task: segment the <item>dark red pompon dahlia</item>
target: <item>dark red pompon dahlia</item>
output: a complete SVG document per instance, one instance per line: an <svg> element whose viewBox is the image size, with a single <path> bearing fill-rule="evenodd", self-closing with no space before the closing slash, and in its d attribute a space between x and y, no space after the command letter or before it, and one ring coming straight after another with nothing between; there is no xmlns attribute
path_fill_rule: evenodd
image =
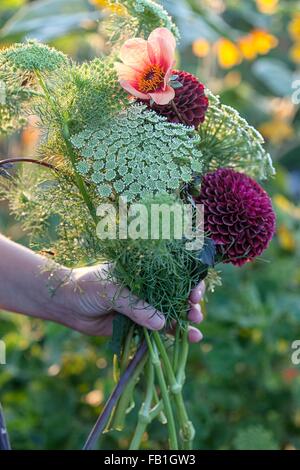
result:
<svg viewBox="0 0 300 470"><path fill-rule="evenodd" d="M196 201L204 205L205 232L216 242L218 253L222 255L223 262L240 266L260 255L268 246L275 232L275 216L270 197L258 183L246 175L229 169L224 168L210 173L203 177L200 195Z"/></svg>
<svg viewBox="0 0 300 470"><path fill-rule="evenodd" d="M194 126L196 130L202 122L203 123L205 119L205 115L208 108L209 102L205 94L205 86L196 79L193 75L184 71L179 71L173 70L172 75L177 76L176 81L183 85L175 90L175 97L172 102L166 105L159 105L155 103L151 104L151 108L159 114L166 117L169 122L178 123L183 123L189 126ZM149 101L143 102L150 107L150 105Z"/></svg>

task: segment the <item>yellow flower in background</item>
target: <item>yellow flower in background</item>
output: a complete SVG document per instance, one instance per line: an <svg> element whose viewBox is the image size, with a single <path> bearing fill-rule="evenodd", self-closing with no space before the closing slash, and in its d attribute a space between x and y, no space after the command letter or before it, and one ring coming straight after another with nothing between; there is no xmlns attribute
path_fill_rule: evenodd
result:
<svg viewBox="0 0 300 470"><path fill-rule="evenodd" d="M251 32L251 34L253 42L253 46L258 54L263 55L268 54L273 48L277 47L278 43L278 39L273 35L266 31L260 29L256 29Z"/></svg>
<svg viewBox="0 0 300 470"><path fill-rule="evenodd" d="M293 234L291 230L288 229L286 225L282 224L278 227L277 232L278 238L280 246L285 250L290 251L294 251L296 247L296 242Z"/></svg>
<svg viewBox="0 0 300 470"><path fill-rule="evenodd" d="M279 4L279 0L256 0L257 9L262 13L265 14L271 15L276 13L278 9Z"/></svg>
<svg viewBox="0 0 300 470"><path fill-rule="evenodd" d="M282 211L297 220L300 220L300 208L295 205L291 202L284 196L280 194L276 194L274 198L274 202L277 207Z"/></svg>
<svg viewBox="0 0 300 470"><path fill-rule="evenodd" d="M277 342L276 348L279 353L283 354L287 352L290 348L290 344L286 339L282 338L280 338Z"/></svg>
<svg viewBox="0 0 300 470"><path fill-rule="evenodd" d="M121 5L113 4L111 4L110 0L90 0L90 4L91 3L97 7L110 10L113 13L115 13L119 15L123 15L126 14L126 8Z"/></svg>
<svg viewBox="0 0 300 470"><path fill-rule="evenodd" d="M246 60L254 60L257 56L257 51L255 47L255 42L254 44L253 38L251 34L248 35L240 38L239 37L238 44L239 48L243 56Z"/></svg>
<svg viewBox="0 0 300 470"><path fill-rule="evenodd" d="M272 120L264 123L260 125L259 129L263 136L273 144L276 145L280 144L285 141L291 139L294 135L294 130L292 126L287 122L276 118Z"/></svg>
<svg viewBox="0 0 300 470"><path fill-rule="evenodd" d="M300 62L300 41L298 42L296 42L291 48L289 53L291 60L297 64L299 64Z"/></svg>
<svg viewBox="0 0 300 470"><path fill-rule="evenodd" d="M251 331L251 338L253 342L257 344L261 343L262 339L263 339L263 335L262 331L257 328L256 328Z"/></svg>
<svg viewBox="0 0 300 470"><path fill-rule="evenodd" d="M232 72L228 72L224 78L224 80L223 82L225 87L231 88L235 88L241 84L242 80L241 74L237 71L230 71Z"/></svg>
<svg viewBox="0 0 300 470"><path fill-rule="evenodd" d="M225 38L221 38L217 43L217 48L218 60L221 67L226 69L234 66L240 64L242 60L242 56L240 51L236 44L229 40Z"/></svg>
<svg viewBox="0 0 300 470"><path fill-rule="evenodd" d="M241 63L243 59L251 61L256 59L258 55L265 55L278 45L278 39L273 35L267 31L260 29L253 29L250 33L237 39L236 43L224 37L219 39L213 46L204 38L197 39L193 44L193 52L198 58L203 58L209 55L210 53L217 54L219 66L225 69L229 69Z"/></svg>
<svg viewBox="0 0 300 470"><path fill-rule="evenodd" d="M196 40L195 40L192 46L194 55L200 58L204 58L205 57L209 54L210 50L210 45L208 41L204 38L200 38Z"/></svg>
<svg viewBox="0 0 300 470"><path fill-rule="evenodd" d="M293 39L297 41L298 39L300 42L300 13L294 15L292 20L289 24L288 29L289 33L292 38Z"/></svg>
<svg viewBox="0 0 300 470"><path fill-rule="evenodd" d="M253 60L259 55L264 55L269 53L271 49L275 48L278 44L277 38L268 32L260 29L255 29L247 35L238 39L238 45L242 54L244 59L249 60Z"/></svg>
<svg viewBox="0 0 300 470"><path fill-rule="evenodd" d="M276 194L274 198L274 201L278 208L282 210L284 212L289 213L291 208L291 203L286 197L281 194Z"/></svg>

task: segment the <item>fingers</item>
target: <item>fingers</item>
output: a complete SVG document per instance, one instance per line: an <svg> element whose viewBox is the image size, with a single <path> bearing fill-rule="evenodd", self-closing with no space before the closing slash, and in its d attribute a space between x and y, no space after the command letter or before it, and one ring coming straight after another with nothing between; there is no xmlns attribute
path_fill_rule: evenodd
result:
<svg viewBox="0 0 300 470"><path fill-rule="evenodd" d="M109 296L112 300L112 306L114 310L127 316L132 320L140 325L152 330L161 330L165 325L165 318L163 314L152 307L146 302L136 297L127 289L122 289L119 293L116 286L111 285L112 291ZM189 301L190 307L188 315L189 322L197 323L201 323L203 316L199 303L203 296L205 291L205 285L203 280L197 287L193 289L189 297ZM203 337L202 333L197 328L189 327L189 340L193 343L199 342Z"/></svg>
<svg viewBox="0 0 300 470"><path fill-rule="evenodd" d="M196 343L200 342L203 338L203 334L196 328L192 326L189 326L188 329L188 338L190 343ZM173 336L174 336L176 332L176 328L177 324L176 321L173 321L171 325L171 328L168 329L168 334L170 334Z"/></svg>
<svg viewBox="0 0 300 470"><path fill-rule="evenodd" d="M135 296L127 289L122 289L120 293L116 293L115 297L113 300L113 309L127 316L136 323L147 328L151 330L158 330L162 329L165 325L165 318L163 314L159 312L154 308L144 301L139 299Z"/></svg>
<svg viewBox="0 0 300 470"><path fill-rule="evenodd" d="M190 303L191 301L194 305L195 304L199 303L202 299L204 295L205 291L205 285L204 281L201 281L191 292L189 297Z"/></svg>
<svg viewBox="0 0 300 470"><path fill-rule="evenodd" d="M201 310L201 306L198 304L192 304L191 303L189 312L188 315L188 320L194 323L201 323L203 319L203 315Z"/></svg>
<svg viewBox="0 0 300 470"><path fill-rule="evenodd" d="M203 320L203 316L199 302L201 301L205 292L205 284L203 280L197 287L192 290L190 295L189 298L190 309L188 314L188 318L191 322L195 323L199 323Z"/></svg>
<svg viewBox="0 0 300 470"><path fill-rule="evenodd" d="M203 316L199 302L201 301L204 295L205 291L205 284L203 280L197 287L192 290L189 298L190 310L189 308L188 318L191 322L199 324L203 321ZM188 335L190 343L195 343L200 342L203 338L203 334L196 328L191 326L190 325Z"/></svg>
<svg viewBox="0 0 300 470"><path fill-rule="evenodd" d="M189 342L192 343L196 343L200 342L203 338L203 334L196 328L190 326L189 329L188 334Z"/></svg>

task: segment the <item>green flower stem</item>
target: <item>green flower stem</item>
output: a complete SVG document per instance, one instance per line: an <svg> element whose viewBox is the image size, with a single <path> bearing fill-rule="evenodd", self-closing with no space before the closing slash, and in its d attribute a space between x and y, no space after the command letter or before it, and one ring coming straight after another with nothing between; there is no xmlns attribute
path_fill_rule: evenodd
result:
<svg viewBox="0 0 300 470"><path fill-rule="evenodd" d="M158 394L154 383L153 387L153 391L154 401L156 404L155 408L159 405L163 405L162 401L159 399ZM167 424L167 420L163 410L163 406L161 406L161 409L158 414L158 418L162 425L163 423L163 425Z"/></svg>
<svg viewBox="0 0 300 470"><path fill-rule="evenodd" d="M182 391L185 381L185 373L188 356L189 349L188 332L188 327L186 327L182 333L180 353L180 359L178 364L177 377L177 382L181 387ZM193 447L193 442L195 435L195 431L194 427L192 423L189 419L186 410L185 404L183 398L182 393L180 393L178 400L178 405L182 411L182 419L185 424L183 429L187 431L186 435L187 439L183 439L183 445L186 450L191 450ZM178 336L178 342L180 340ZM182 433L182 437L185 435Z"/></svg>
<svg viewBox="0 0 300 470"><path fill-rule="evenodd" d="M65 121L62 131L62 134L64 138L68 153L74 172L74 177L76 185L81 194L84 201L96 226L98 222L97 218L96 210L91 200L86 187L85 183L81 177L78 173L76 167L76 155L73 149L72 145L70 141L70 135L68 125Z"/></svg>
<svg viewBox="0 0 300 470"><path fill-rule="evenodd" d="M83 448L83 450L90 450L94 448L99 437L103 432L111 414L118 400L122 394L127 384L130 380L136 369L147 353L148 351L147 344L145 340L144 340L139 347L136 352L133 358L130 362L123 375L121 376L119 381L107 402L106 403L92 430L89 435Z"/></svg>
<svg viewBox="0 0 300 470"><path fill-rule="evenodd" d="M98 222L96 212L96 210L90 198L84 182L80 175L78 173L76 167L76 155L73 149L73 147L70 141L70 134L67 121L64 117L61 120L61 116L58 110L56 104L43 78L41 73L39 71L35 71L37 77L39 81L40 85L44 92L46 98L49 104L59 117L61 122L61 129L62 135L64 139L67 150L74 172L74 177L75 183L82 196L83 199L96 225Z"/></svg>
<svg viewBox="0 0 300 470"><path fill-rule="evenodd" d="M131 344L135 326L132 325L128 333L124 346L120 363L120 367L117 356L114 356L114 361L115 370L114 374L115 380L117 383L121 374L122 375L126 368L128 364L130 353ZM128 399L123 394L116 407L114 411L114 414L109 424L112 429L122 430L124 426L125 416L129 411L128 410L130 407L129 402L125 403L123 402ZM125 390L126 395L130 396L130 388L133 395L135 384L134 377L132 379ZM132 399L132 406L134 406L134 403ZM117 363L119 367L115 366Z"/></svg>
<svg viewBox="0 0 300 470"><path fill-rule="evenodd" d="M144 401L139 412L138 421L137 425L129 450L139 450L140 446L143 436L151 419L150 414L151 406L153 398L154 374L154 368L151 360L148 360L147 365L146 371L147 375L146 392L145 400Z"/></svg>
<svg viewBox="0 0 300 470"><path fill-rule="evenodd" d="M178 450L178 445L174 417L172 408L167 387L163 373L157 349L155 343L153 345L150 338L148 330L144 327L144 332L148 347L151 359L156 373L160 388L164 405L164 409L167 419L167 424L169 433L170 445L171 450Z"/></svg>
<svg viewBox="0 0 300 470"><path fill-rule="evenodd" d="M133 399L133 395L134 389L136 385L148 359L148 354L146 354L136 369L132 377L126 386L115 408L113 416L110 424L109 425L109 429L114 429L118 431L122 431L124 429L126 416L132 408L130 405Z"/></svg>
<svg viewBox="0 0 300 470"><path fill-rule="evenodd" d="M189 349L188 334L188 329L187 327L183 330L182 334L181 343L180 356L180 360L178 364L177 375L177 382L183 386L185 381L185 372ZM179 343L179 338L178 341Z"/></svg>
<svg viewBox="0 0 300 470"><path fill-rule="evenodd" d="M117 383L119 380L120 376L120 372L118 356L115 354L114 353L113 360L113 378L115 383Z"/></svg>
<svg viewBox="0 0 300 470"><path fill-rule="evenodd" d="M178 325L177 325L176 329L174 345L173 362L173 370L176 371L177 371L179 359L180 345L180 329Z"/></svg>
<svg viewBox="0 0 300 470"><path fill-rule="evenodd" d="M156 417L159 417L159 415L163 414L163 403L161 399L154 407L153 407L149 414L149 418L151 423ZM166 418L165 421L161 424L166 424L167 422Z"/></svg>
<svg viewBox="0 0 300 470"><path fill-rule="evenodd" d="M136 325L132 324L127 335L122 354L120 368L120 373L122 374L124 371L126 369L130 353L131 344L134 332L135 326Z"/></svg>
<svg viewBox="0 0 300 470"><path fill-rule="evenodd" d="M182 394L183 382L179 382L176 377L166 350L160 335L158 332L153 332L153 338L162 359L162 361L170 387L171 394L173 394L180 425L180 433L184 449L191 449L193 440L195 435L195 431L192 423L189 419L184 402ZM188 348L187 335L186 340L182 339L184 347L183 347L185 355L183 362L180 358L179 368L181 372L180 376L182 376L182 368L186 363L186 343Z"/></svg>

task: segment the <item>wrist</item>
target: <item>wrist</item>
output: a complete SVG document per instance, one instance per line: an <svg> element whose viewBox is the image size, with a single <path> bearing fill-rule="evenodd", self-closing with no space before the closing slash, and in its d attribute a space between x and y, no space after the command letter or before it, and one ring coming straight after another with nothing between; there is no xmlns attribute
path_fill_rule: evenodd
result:
<svg viewBox="0 0 300 470"><path fill-rule="evenodd" d="M45 280L47 286L45 294L42 300L42 306L46 315L46 319L69 326L74 322L74 315L76 303L75 289L73 279L73 273L71 269L60 267L58 269L49 274L46 273L47 278Z"/></svg>

